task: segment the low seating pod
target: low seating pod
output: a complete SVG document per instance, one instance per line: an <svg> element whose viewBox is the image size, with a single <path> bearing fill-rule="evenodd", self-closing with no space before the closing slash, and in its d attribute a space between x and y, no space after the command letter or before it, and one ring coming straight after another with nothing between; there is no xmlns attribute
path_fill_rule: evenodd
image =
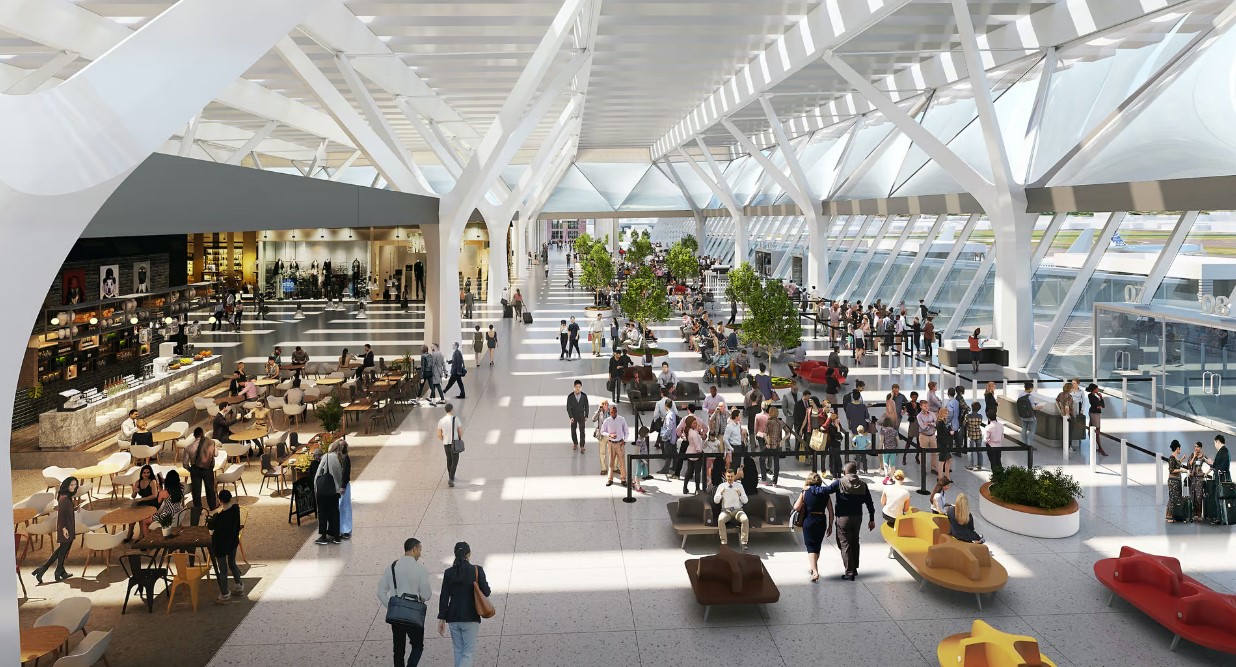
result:
<svg viewBox="0 0 1236 667"><path fill-rule="evenodd" d="M1117 595L1175 634L1170 647L1174 650L1182 637L1198 645L1229 654L1236 654L1236 596L1215 592L1195 579L1183 574L1176 558L1148 554L1127 546L1122 546L1119 557L1098 560L1093 566L1095 575L1099 582L1112 591L1108 605Z"/></svg>
<svg viewBox="0 0 1236 667"><path fill-rule="evenodd" d="M744 604L749 605L761 605L775 603L779 600L779 590L760 558L751 554L741 554L723 546L718 555L686 560L684 564L697 602L704 607L704 620L707 620L711 606Z"/></svg>
<svg viewBox="0 0 1236 667"><path fill-rule="evenodd" d="M683 548L689 535L711 535L719 539L716 518L719 512L709 493L699 493L669 503L667 507L674 530L682 537ZM750 534L784 532L792 532L793 527L788 521L793 506L788 496L766 492L762 492L750 498L744 509L748 517ZM736 527L738 522L732 522Z"/></svg>
<svg viewBox="0 0 1236 667"><path fill-rule="evenodd" d="M1020 667L1055 667L1055 663L1040 654L1038 641L1032 637L1005 633L980 620L974 620L970 632L951 635L940 642L937 649L937 657L941 665L956 665L960 667L991 667L999 665L1016 665Z"/></svg>
<svg viewBox="0 0 1236 667"><path fill-rule="evenodd" d="M981 611L983 593L993 593L1007 585L1008 577L1006 569L993 559L987 546L960 541L948 535L949 528L947 518L941 515L912 510L907 514L898 517L891 528L885 522L881 526L881 534L890 547L890 559L896 553L920 579L920 590L927 581L950 590L974 594Z"/></svg>

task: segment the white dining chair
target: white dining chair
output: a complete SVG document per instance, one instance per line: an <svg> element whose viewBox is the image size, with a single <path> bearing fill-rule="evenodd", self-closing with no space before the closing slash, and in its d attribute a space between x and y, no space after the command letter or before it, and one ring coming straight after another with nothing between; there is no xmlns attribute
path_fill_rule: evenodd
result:
<svg viewBox="0 0 1236 667"><path fill-rule="evenodd" d="M53 667L91 667L102 660L105 665L109 665L106 659L105 653L110 644L112 636L112 631L91 631L75 648L73 653L61 657L54 663Z"/></svg>

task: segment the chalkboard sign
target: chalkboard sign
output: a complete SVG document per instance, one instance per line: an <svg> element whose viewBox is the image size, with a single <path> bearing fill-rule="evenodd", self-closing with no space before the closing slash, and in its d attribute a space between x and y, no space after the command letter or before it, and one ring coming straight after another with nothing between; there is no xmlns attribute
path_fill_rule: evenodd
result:
<svg viewBox="0 0 1236 667"><path fill-rule="evenodd" d="M292 517L296 518L297 525L301 525L301 518L316 514L316 497L313 483L316 471L317 461L311 467L309 473L293 482L289 512L288 522L291 523Z"/></svg>

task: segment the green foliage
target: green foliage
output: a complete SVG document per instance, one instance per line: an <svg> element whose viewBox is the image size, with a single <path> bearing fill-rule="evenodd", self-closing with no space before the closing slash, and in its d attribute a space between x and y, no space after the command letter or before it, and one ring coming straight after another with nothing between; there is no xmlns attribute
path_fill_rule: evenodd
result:
<svg viewBox="0 0 1236 667"><path fill-rule="evenodd" d="M728 299L747 306L756 298L761 288L761 281L752 266L747 262L743 262L738 266L728 272L728 283L725 289L725 294Z"/></svg>
<svg viewBox="0 0 1236 667"><path fill-rule="evenodd" d="M1001 470L993 472L990 493L996 499L1009 503L1044 509L1057 509L1069 505L1075 498L1083 496L1080 484L1071 476L1058 467L1051 471L1038 467L1031 469L1018 466L1006 466Z"/></svg>
<svg viewBox="0 0 1236 667"><path fill-rule="evenodd" d="M336 432L340 427L342 423L344 411L343 407L332 397L318 403L315 412L320 424L325 432L330 433Z"/></svg>
<svg viewBox="0 0 1236 667"><path fill-rule="evenodd" d="M776 280L767 280L757 286L757 290L747 304L749 312L739 333L739 338L744 345L762 347L769 350L795 348L801 343L801 326L799 313L783 286Z"/></svg>
<svg viewBox="0 0 1236 667"><path fill-rule="evenodd" d="M646 240L650 239L650 233L648 229L644 229L641 233L642 238Z"/></svg>
<svg viewBox="0 0 1236 667"><path fill-rule="evenodd" d="M581 253L582 261L582 269L580 279L581 284L585 289L596 290L609 285L615 277L615 268L611 256L604 243L597 243L592 245L587 253Z"/></svg>
<svg viewBox="0 0 1236 667"><path fill-rule="evenodd" d="M647 236L636 236L631 242L627 250L626 258L633 264L638 265L645 263L643 262L653 254L653 247Z"/></svg>
<svg viewBox="0 0 1236 667"><path fill-rule="evenodd" d="M692 249L680 242L672 246L666 255L666 265L672 274L680 280L685 281L696 278L699 273L699 263Z"/></svg>
<svg viewBox="0 0 1236 667"><path fill-rule="evenodd" d="M657 277L647 265L640 265L634 275L628 279L620 303L623 313L630 319L644 325L668 319L672 313L666 292L666 286L663 280Z"/></svg>
<svg viewBox="0 0 1236 667"><path fill-rule="evenodd" d="M587 233L583 233L574 240L573 247L574 251L582 257L589 254L593 245L597 243L597 240Z"/></svg>
<svg viewBox="0 0 1236 667"><path fill-rule="evenodd" d="M689 248L693 253L697 253L699 249L699 245L697 239L692 235L686 235L678 242L681 244Z"/></svg>

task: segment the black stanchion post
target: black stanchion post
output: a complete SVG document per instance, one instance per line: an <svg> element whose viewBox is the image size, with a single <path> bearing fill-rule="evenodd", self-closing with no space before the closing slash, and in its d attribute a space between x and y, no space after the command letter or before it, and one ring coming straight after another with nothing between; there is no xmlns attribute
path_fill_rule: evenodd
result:
<svg viewBox="0 0 1236 667"><path fill-rule="evenodd" d="M928 456L926 451L924 448L920 457L920 474L921 482L917 493L921 495L930 495L931 491L925 486L928 479L927 464Z"/></svg>
<svg viewBox="0 0 1236 667"><path fill-rule="evenodd" d="M627 468L626 491L626 496L621 500L625 503L632 503L636 502L636 498L634 498L633 493L634 483L632 482L633 472L633 455L627 454Z"/></svg>

